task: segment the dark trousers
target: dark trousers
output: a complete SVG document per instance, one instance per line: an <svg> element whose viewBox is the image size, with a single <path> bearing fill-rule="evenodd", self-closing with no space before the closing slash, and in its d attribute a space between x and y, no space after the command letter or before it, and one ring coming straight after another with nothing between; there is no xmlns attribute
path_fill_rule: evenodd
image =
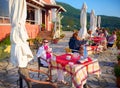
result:
<svg viewBox="0 0 120 88"><path fill-rule="evenodd" d="M112 47L113 45L114 44L109 44L108 42L107 47Z"/></svg>

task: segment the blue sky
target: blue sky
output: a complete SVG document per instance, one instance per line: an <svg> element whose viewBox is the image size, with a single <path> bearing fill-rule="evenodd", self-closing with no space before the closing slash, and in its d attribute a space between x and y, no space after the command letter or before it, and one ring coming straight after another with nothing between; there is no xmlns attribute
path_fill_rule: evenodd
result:
<svg viewBox="0 0 120 88"><path fill-rule="evenodd" d="M86 4L88 8L87 7L87 12L91 12L92 8L94 10L96 15L100 15L113 16L120 17L120 0L57 0L55 1L63 2L69 4L74 7L78 9L82 9L81 8L83 4L83 3L87 3Z"/></svg>

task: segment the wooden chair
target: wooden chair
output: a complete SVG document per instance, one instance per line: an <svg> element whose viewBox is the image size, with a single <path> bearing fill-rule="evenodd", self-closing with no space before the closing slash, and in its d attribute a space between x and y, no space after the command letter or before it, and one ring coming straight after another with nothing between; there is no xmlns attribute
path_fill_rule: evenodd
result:
<svg viewBox="0 0 120 88"><path fill-rule="evenodd" d="M49 75L40 70L31 69L25 68L21 68L18 72L21 78L22 79L26 82L27 86L27 88L58 88L56 84L49 81L46 81L36 80L30 77L29 72L30 71L35 72L39 72L44 74L49 77ZM23 88L23 86L20 86L20 88Z"/></svg>

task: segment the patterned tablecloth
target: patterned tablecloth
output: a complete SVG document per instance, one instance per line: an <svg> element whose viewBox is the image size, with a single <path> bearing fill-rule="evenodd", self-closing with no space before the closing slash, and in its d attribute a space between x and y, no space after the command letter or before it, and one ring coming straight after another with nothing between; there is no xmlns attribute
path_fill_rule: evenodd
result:
<svg viewBox="0 0 120 88"><path fill-rule="evenodd" d="M98 77L100 74L100 69L99 64L97 59L93 60L90 58L86 58L88 59L78 61L80 57L74 58L73 57L72 53L71 55L69 54L71 56L71 60L66 60L66 56L68 56L68 54L62 54L64 55L56 56L56 60L51 60L51 64L50 62L51 68L57 69L61 69L69 73L70 75L71 73L72 81L73 83L76 88L83 88L83 86L86 82L87 80L88 74L96 74Z"/></svg>

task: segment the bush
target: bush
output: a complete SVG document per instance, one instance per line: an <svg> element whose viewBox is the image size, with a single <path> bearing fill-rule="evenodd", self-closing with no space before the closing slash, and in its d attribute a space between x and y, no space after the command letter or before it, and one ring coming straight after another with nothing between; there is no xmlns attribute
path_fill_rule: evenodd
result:
<svg viewBox="0 0 120 88"><path fill-rule="evenodd" d="M10 44L9 46L5 45L4 46L0 46L0 61L8 57L10 57Z"/></svg>
<svg viewBox="0 0 120 88"><path fill-rule="evenodd" d="M117 58L118 62L120 59L120 55L118 55Z"/></svg>
<svg viewBox="0 0 120 88"><path fill-rule="evenodd" d="M0 46L9 45L10 45L10 36L7 36L4 40L0 42Z"/></svg>
<svg viewBox="0 0 120 88"><path fill-rule="evenodd" d="M0 42L0 61L10 56L10 51L9 49L9 53L7 49L9 48L10 44L10 36L7 36L5 39Z"/></svg>
<svg viewBox="0 0 120 88"><path fill-rule="evenodd" d="M119 29L116 33L117 35L116 45L119 49L120 47L120 31Z"/></svg>
<svg viewBox="0 0 120 88"><path fill-rule="evenodd" d="M120 77L120 66L118 65L117 64L114 68L114 72L116 77Z"/></svg>

